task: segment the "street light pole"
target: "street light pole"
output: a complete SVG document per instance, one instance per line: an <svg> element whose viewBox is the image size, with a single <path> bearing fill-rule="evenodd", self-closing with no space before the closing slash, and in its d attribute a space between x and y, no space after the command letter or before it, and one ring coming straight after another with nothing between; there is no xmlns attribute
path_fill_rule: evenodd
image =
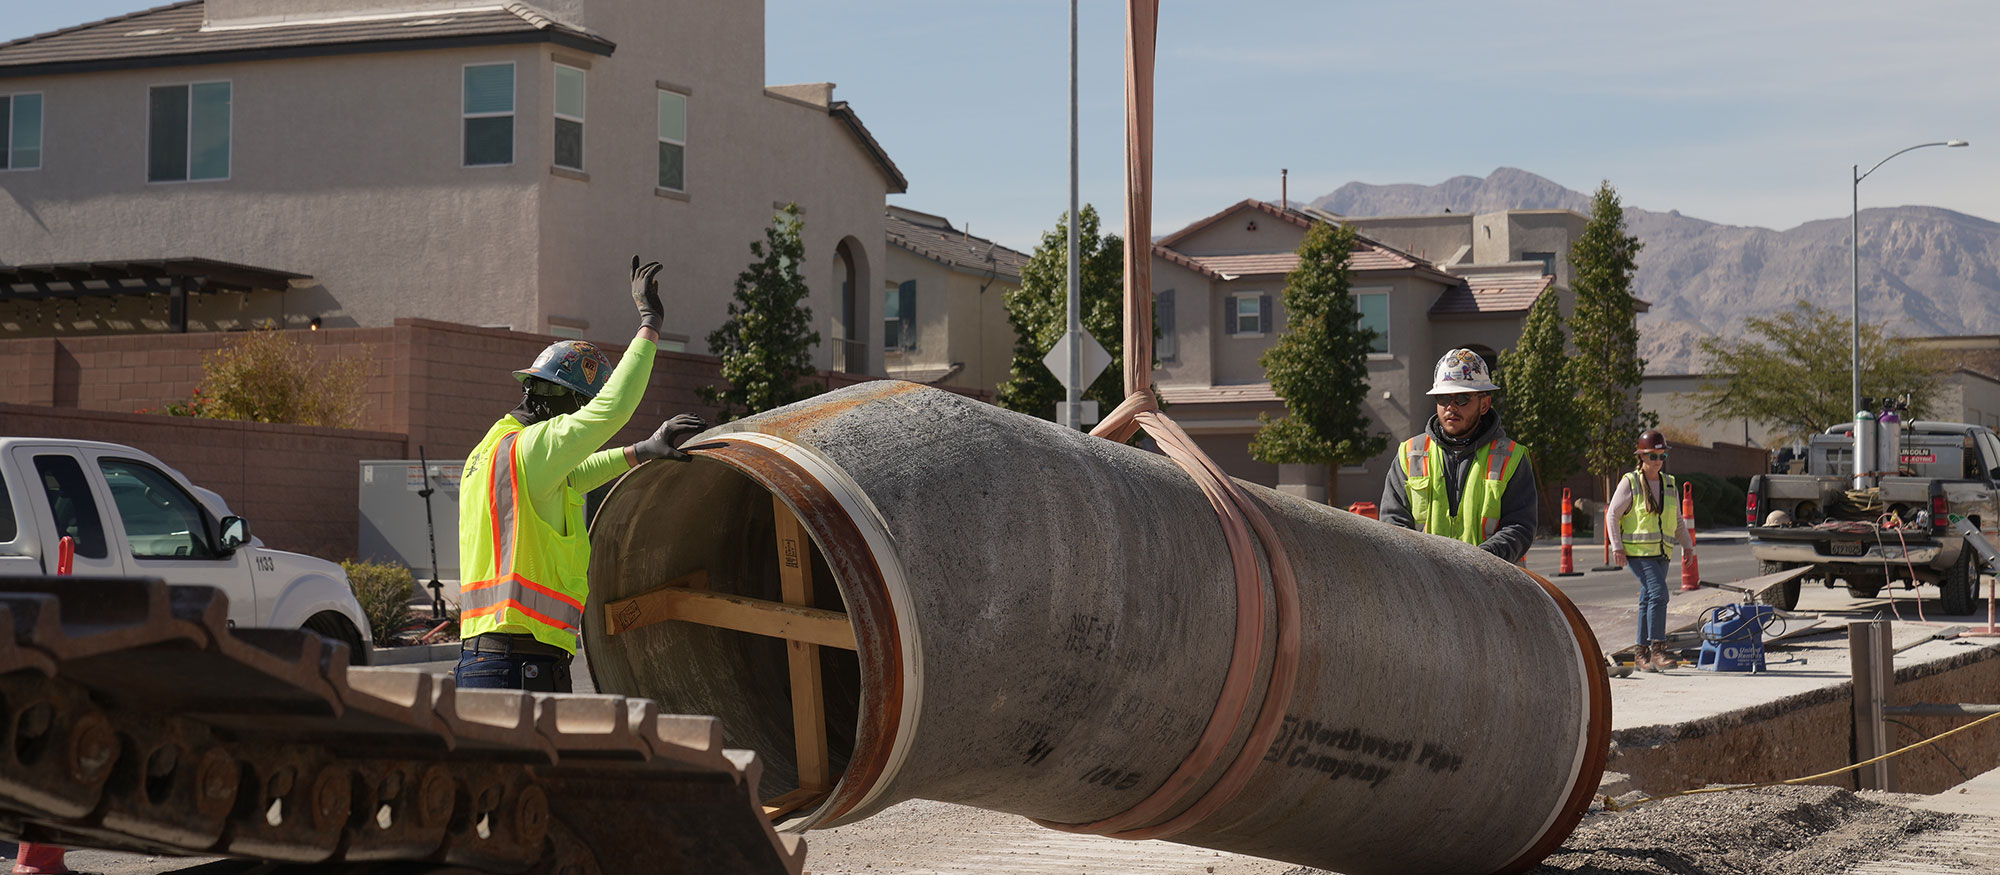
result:
<svg viewBox="0 0 2000 875"><path fill-rule="evenodd" d="M1891 159L1907 152L1931 146L1962 147L1970 144L1960 139L1920 144L1902 149L1879 161L1865 173L1859 171L1858 164L1853 165L1851 229L1852 283L1853 300L1852 305L1852 350L1851 357L1852 379L1850 415L1858 414L1861 408L1859 389L1859 306L1860 302L1858 240L1858 187L1860 182Z"/></svg>
<svg viewBox="0 0 2000 875"><path fill-rule="evenodd" d="M1066 296L1067 315L1065 332L1069 345L1065 368L1067 376L1064 413L1069 428L1083 430L1080 401L1084 388L1081 384L1081 364L1082 352L1080 316L1080 300L1078 158L1078 0L1071 0L1069 195Z"/></svg>

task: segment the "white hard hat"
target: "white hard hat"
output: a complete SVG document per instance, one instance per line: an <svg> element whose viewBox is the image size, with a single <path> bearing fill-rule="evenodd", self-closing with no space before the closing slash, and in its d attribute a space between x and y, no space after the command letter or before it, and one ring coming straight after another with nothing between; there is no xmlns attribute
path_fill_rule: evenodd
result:
<svg viewBox="0 0 2000 875"><path fill-rule="evenodd" d="M1794 521L1790 514L1782 510L1773 510L1767 516L1764 521L1763 525L1768 527L1773 526L1788 526L1793 525Z"/></svg>
<svg viewBox="0 0 2000 875"><path fill-rule="evenodd" d="M1487 365L1479 355L1468 349L1460 348L1446 353L1436 364L1434 384L1427 394L1432 395L1498 391L1499 387L1492 383Z"/></svg>

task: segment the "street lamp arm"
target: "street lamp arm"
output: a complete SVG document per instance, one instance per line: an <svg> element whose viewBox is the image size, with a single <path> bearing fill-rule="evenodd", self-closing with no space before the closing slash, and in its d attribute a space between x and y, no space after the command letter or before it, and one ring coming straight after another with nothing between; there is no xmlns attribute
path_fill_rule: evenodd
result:
<svg viewBox="0 0 2000 875"><path fill-rule="evenodd" d="M1936 146L1950 146L1954 147L1969 145L1966 141L1955 140L1934 142L1910 146L1890 155L1879 161L1866 172L1860 173L1853 179L1856 185L1865 178L1891 159L1907 152L1922 148Z"/></svg>

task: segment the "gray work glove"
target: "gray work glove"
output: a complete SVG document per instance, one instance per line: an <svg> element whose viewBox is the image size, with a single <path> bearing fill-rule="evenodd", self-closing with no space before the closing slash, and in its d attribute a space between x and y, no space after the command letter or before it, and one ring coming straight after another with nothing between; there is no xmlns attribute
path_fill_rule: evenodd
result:
<svg viewBox="0 0 2000 875"><path fill-rule="evenodd" d="M689 413L684 413L675 416L661 425L652 436L633 445L635 456L640 463L656 459L666 459L683 462L690 461L691 457L674 446L684 438L707 428L706 424L699 416Z"/></svg>
<svg viewBox="0 0 2000 875"><path fill-rule="evenodd" d="M663 310L657 277L663 266L658 262L649 262L641 266L639 256L634 255L632 261L631 293L637 307L643 327L656 330L660 327Z"/></svg>

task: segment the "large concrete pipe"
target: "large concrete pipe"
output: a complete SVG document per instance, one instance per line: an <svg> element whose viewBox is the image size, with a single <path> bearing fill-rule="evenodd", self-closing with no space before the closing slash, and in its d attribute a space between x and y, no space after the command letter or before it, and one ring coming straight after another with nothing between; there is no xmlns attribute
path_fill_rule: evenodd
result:
<svg viewBox="0 0 2000 875"><path fill-rule="evenodd" d="M1191 478L1167 459L934 389L888 381L858 385L711 430L694 463L644 465L615 486L596 517L586 647L599 689L656 699L669 710L720 715L730 743L762 755L766 799L794 790L797 746L786 640L680 621L629 628L605 608L702 575L711 595L782 601L773 495L804 524L817 606L846 612L855 650L817 648L834 785L794 826L846 824L918 796L1025 815L1050 824L1086 824L1114 817L1150 796L1188 757L1216 710L1234 639L1235 576L1215 512ZM1239 752L1254 769L1244 790L1170 840L1347 872L1510 872L1531 866L1565 839L1592 798L1609 745L1609 695L1599 651L1577 612L1548 582L1459 542L1417 534L1250 485L1297 572L1300 630L1295 687L1275 738L1262 750L1242 750L1251 720L1241 719L1226 754L1161 821L1191 807ZM1263 699L1277 627L1267 614L1252 702Z"/></svg>

